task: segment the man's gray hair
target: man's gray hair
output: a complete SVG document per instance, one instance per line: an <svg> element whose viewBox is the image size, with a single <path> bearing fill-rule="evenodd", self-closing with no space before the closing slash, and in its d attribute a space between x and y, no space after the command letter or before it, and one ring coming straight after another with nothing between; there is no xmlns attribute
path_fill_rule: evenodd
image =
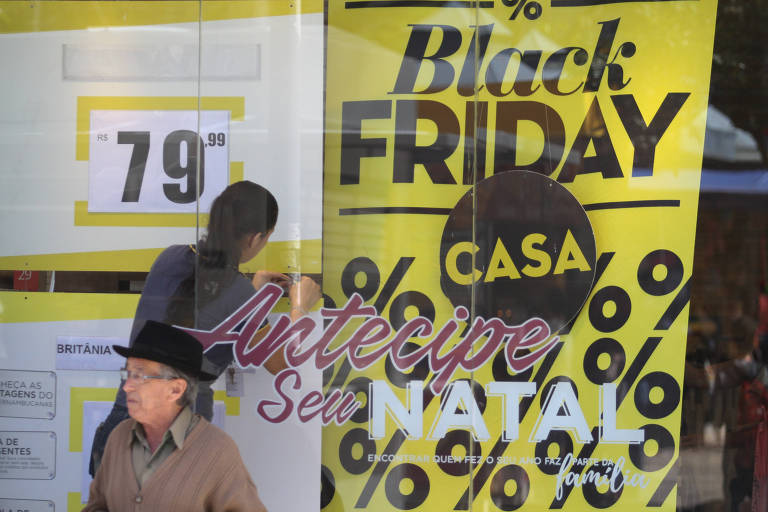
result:
<svg viewBox="0 0 768 512"><path fill-rule="evenodd" d="M163 363L163 370L164 376L172 378L179 378L185 380L187 385L184 394L177 400L177 404L184 407L188 406L193 408L198 392L198 378L188 373L172 367Z"/></svg>

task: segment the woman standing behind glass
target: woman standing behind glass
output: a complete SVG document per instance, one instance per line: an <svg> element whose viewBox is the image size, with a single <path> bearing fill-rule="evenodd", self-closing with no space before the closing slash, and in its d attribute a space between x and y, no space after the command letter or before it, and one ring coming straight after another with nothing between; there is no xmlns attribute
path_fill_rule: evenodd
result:
<svg viewBox="0 0 768 512"><path fill-rule="evenodd" d="M252 260L266 245L274 229L278 214L278 205L273 195L263 187L248 181L241 181L227 187L212 203L206 236L196 245L173 245L164 250L154 262L150 271L136 311L130 337L130 345L147 320L155 320L170 324L206 329L212 329L248 300L264 285L271 282L288 289L291 306L291 318L295 320L307 313L321 297L320 287L306 275L294 283L284 274L263 270L257 271L251 280L238 271L239 264ZM110 414L97 430L94 438L89 471L95 475L108 435L116 425L128 417L124 393L121 386ZM216 345L206 352L207 372L219 376L234 359L231 345ZM210 421L213 414L213 393L208 382L201 382L195 411ZM264 364L271 373L276 373L286 365L280 352Z"/></svg>

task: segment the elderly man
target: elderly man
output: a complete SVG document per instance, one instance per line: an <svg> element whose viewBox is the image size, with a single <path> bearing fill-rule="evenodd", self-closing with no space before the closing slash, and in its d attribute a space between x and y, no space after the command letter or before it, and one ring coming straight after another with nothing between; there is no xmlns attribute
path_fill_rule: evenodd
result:
<svg viewBox="0 0 768 512"><path fill-rule="evenodd" d="M130 418L117 426L108 439L103 460L91 485L86 512L105 511L115 512L124 511L192 512L197 511L265 511L264 507L234 442L227 434L190 410L190 405L194 403L198 378L208 379L216 377L201 371L202 347L194 337L177 328L149 320L130 348L114 346L115 351L128 359L122 373Z"/></svg>

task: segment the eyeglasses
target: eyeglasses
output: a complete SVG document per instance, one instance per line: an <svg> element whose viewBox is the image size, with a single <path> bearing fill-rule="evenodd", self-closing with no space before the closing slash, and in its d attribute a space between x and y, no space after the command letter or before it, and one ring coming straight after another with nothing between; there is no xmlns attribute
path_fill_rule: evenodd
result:
<svg viewBox="0 0 768 512"><path fill-rule="evenodd" d="M123 368L120 371L120 376L122 380L126 381L131 380L138 381L142 384L146 383L148 379L169 380L173 380L178 377L165 376L161 375L146 375L140 372L137 372Z"/></svg>

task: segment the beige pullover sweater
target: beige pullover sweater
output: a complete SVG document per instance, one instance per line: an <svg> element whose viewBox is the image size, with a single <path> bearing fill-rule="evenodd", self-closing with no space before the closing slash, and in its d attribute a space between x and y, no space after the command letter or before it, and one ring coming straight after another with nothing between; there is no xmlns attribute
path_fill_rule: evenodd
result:
<svg viewBox="0 0 768 512"><path fill-rule="evenodd" d="M83 512L107 511L112 512L230 512L243 511L266 512L233 440L219 428L202 419L188 434L181 449L175 450L158 468L140 490L132 466L131 452L132 428L135 420L129 419L117 426L108 439L102 463L90 487L89 501Z"/></svg>

